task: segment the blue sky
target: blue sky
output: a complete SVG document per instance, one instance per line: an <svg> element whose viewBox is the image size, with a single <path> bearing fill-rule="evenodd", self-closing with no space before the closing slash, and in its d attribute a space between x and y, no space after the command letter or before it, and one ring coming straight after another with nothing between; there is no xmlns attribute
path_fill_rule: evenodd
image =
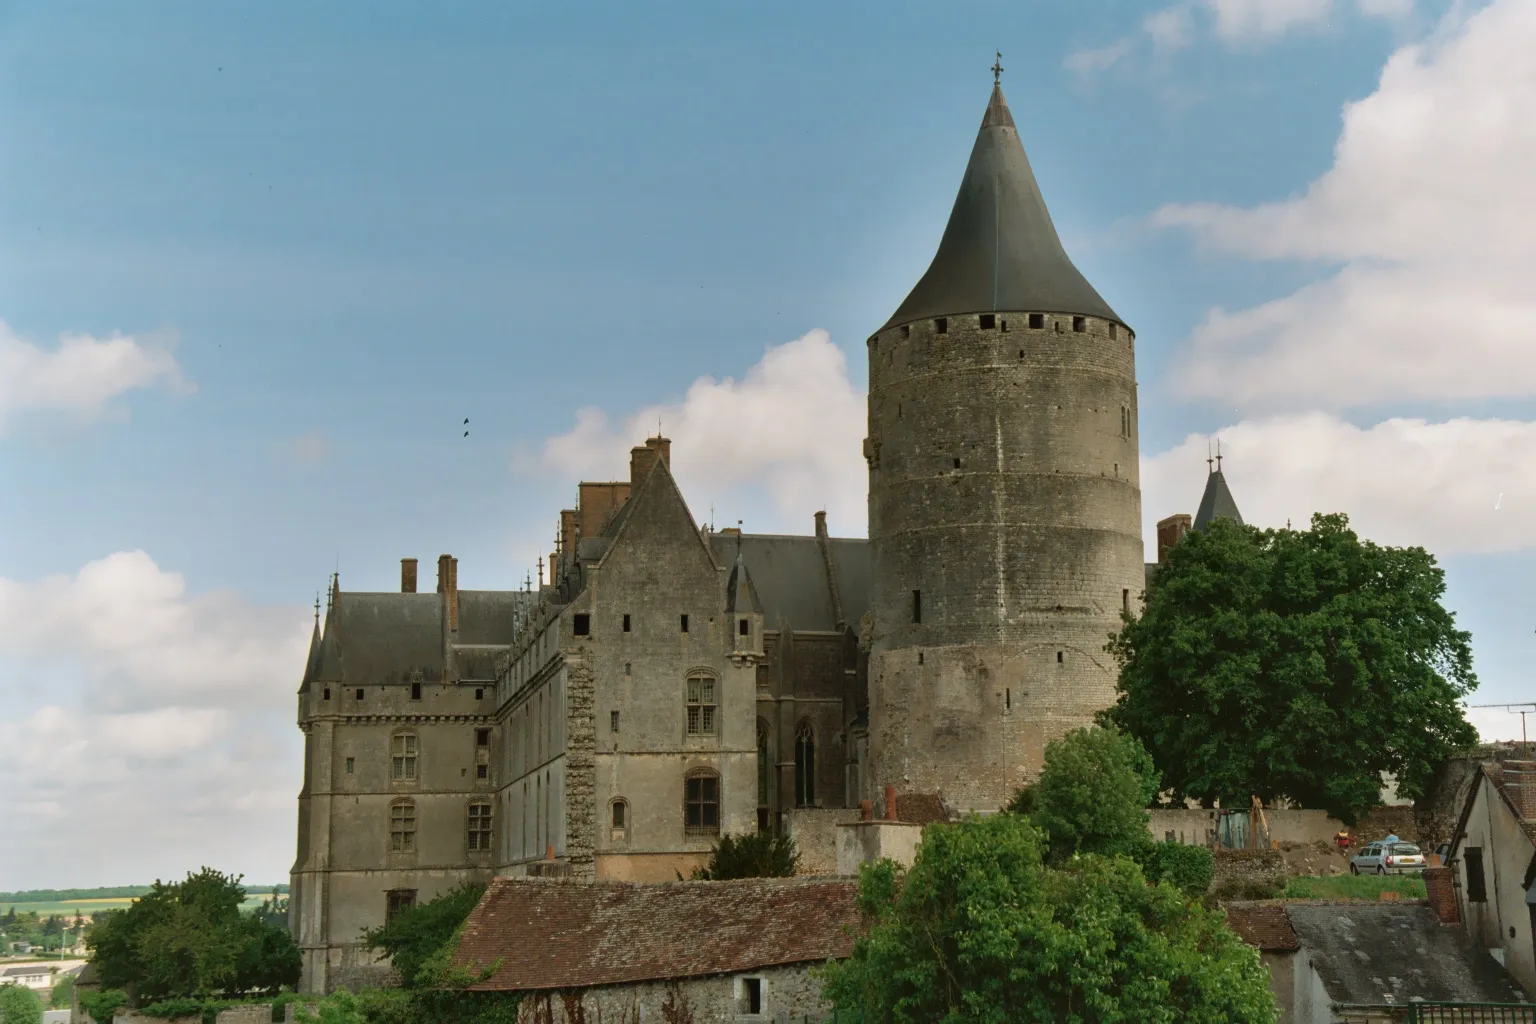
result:
<svg viewBox="0 0 1536 1024"><path fill-rule="evenodd" d="M1536 192L1516 169L1536 151L1526 59L1536 33L1530 0L1461 5L1405 0L1192 0L1167 6L1085 3L835 4L7 4L0 8L0 729L9 785L0 805L36 839L0 851L0 887L127 883L212 862L269 882L286 876L300 763L291 712L314 593L338 565L345 589L393 589L400 557L454 553L466 588L515 586L535 564L579 478L618 473L629 447L661 418L696 516L802 533L824 506L837 533L861 535L863 340L897 305L931 258L985 104L994 49L1003 51L1004 87L1059 229L1078 266L1138 332L1144 494L1148 523L1198 502L1207 436L1220 433L1236 498L1250 520L1273 526L1320 509L1349 512L1366 535L1435 550L1447 568L1451 603L1474 638L1484 702L1536 699L1523 671L1533 644L1536 471L1536 308L1527 296ZM143 840L107 855L81 842L79 811ZM1517 716L1478 721L1506 734Z"/></svg>

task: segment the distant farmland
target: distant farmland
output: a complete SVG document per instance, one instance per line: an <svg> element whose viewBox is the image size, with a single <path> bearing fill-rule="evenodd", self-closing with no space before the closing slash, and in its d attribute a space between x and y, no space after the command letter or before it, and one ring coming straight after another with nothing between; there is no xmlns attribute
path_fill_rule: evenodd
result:
<svg viewBox="0 0 1536 1024"><path fill-rule="evenodd" d="M32 912L44 917L52 915L74 916L77 911L83 914L93 914L128 907L136 898L149 892L150 886L125 887L72 890L46 890L0 893L0 915L14 908L18 914ZM280 895L286 895L287 886L250 886L241 910L250 910L271 899L273 890L278 889Z"/></svg>

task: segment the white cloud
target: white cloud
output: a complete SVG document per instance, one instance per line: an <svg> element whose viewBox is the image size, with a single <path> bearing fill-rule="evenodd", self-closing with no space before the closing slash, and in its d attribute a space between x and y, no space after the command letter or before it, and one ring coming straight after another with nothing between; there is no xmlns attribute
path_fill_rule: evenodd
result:
<svg viewBox="0 0 1536 1024"><path fill-rule="evenodd" d="M1204 0L1214 20L1216 33L1227 41L1274 37L1300 26L1317 24L1326 21L1334 12L1333 0Z"/></svg>
<svg viewBox="0 0 1536 1024"><path fill-rule="evenodd" d="M1214 310L1192 337L1192 372L1181 376L1189 394L1280 401L1298 398L1342 407L1402 396L1442 398L1536 394L1536 288L1536 174L1536 119L1529 115L1536 106L1536 6L1526 0L1497 0L1429 42L1403 48L1390 59L1372 96L1346 107L1332 167L1297 197L1246 208L1207 204L1168 205L1154 216L1157 224L1186 227L1207 245L1257 258L1312 259L1342 263L1337 273L1284 298L1236 313Z"/></svg>
<svg viewBox="0 0 1536 1024"><path fill-rule="evenodd" d="M190 593L181 575L160 569L144 552L122 552L88 564L76 573L30 581L0 580L0 778L0 820L26 818L27 843L0 847L0 875L22 886L121 884L177 875L205 863L249 874L252 881L282 881L292 856L294 810L302 769L292 703L304 662L311 621L303 608L256 606L232 593Z"/></svg>
<svg viewBox="0 0 1536 1024"><path fill-rule="evenodd" d="M866 527L867 470L859 449L866 425L865 394L849 380L846 358L824 331L814 330L799 339L770 348L742 379L703 377L693 383L680 403L643 408L614 428L600 409L580 409L573 430L547 440L538 456L518 460L521 470L537 469L585 479L626 479L629 449L654 433L658 420L672 442L672 468L697 517L713 502L723 523L730 523L747 508L770 503L746 529L809 531L813 511L826 508L834 533L862 536Z"/></svg>
<svg viewBox="0 0 1536 1024"><path fill-rule="evenodd" d="M46 350L17 336L4 322L0 320L0 433L13 418L27 412L58 412L87 421L107 412L111 400L129 391L157 385L180 389L187 387L175 358L167 346L144 343L119 334L101 340L85 335L63 334L56 349Z"/></svg>
<svg viewBox="0 0 1536 1024"><path fill-rule="evenodd" d="M1245 521L1264 527L1307 526L1312 512L1345 512L1361 535L1384 545L1422 545L1438 557L1461 553L1511 551L1536 546L1536 423L1499 420L1456 419L1433 423L1415 419L1393 419L1362 429L1322 412L1237 423L1219 431L1226 477ZM1148 560L1155 560L1155 522L1171 514L1195 512L1205 483L1208 437L1194 434L1173 449L1142 459L1143 531Z"/></svg>
<svg viewBox="0 0 1536 1024"><path fill-rule="evenodd" d="M1132 40L1127 37L1100 49L1079 50L1069 54L1064 60L1065 69L1078 74L1090 74L1107 70L1129 55L1134 45Z"/></svg>
<svg viewBox="0 0 1536 1024"><path fill-rule="evenodd" d="M1170 52L1184 47L1190 43L1193 31L1191 6L1186 3L1156 11L1144 19L1143 27L1150 38L1155 49L1161 52Z"/></svg>

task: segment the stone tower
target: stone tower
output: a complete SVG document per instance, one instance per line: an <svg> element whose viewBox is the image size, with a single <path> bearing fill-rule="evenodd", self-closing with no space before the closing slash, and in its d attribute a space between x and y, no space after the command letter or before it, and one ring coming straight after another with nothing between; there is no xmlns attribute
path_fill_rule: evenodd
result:
<svg viewBox="0 0 1536 1024"><path fill-rule="evenodd" d="M995 85L940 247L928 270L888 322L869 341L869 534L873 551L873 633L869 673L871 785L940 795L961 809L998 809L1039 769L1046 741L1083 724L1114 699L1115 667L1104 645L1143 590L1133 334L1073 265L1057 236L1000 87Z"/></svg>

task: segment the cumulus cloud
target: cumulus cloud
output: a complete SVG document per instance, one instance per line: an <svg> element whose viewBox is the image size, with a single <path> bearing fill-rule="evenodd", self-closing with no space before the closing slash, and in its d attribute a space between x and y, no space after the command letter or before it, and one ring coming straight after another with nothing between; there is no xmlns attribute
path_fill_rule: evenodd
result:
<svg viewBox="0 0 1536 1024"><path fill-rule="evenodd" d="M266 882L283 880L292 852L292 821L302 766L291 704L305 658L310 622L303 608L257 606L230 592L190 593L183 576L162 569L144 552L122 552L90 563L73 574L28 581L0 579L0 778L0 820L27 820L27 844L0 848L0 876L27 887L138 881L178 874L207 862ZM113 841L83 841L81 828Z"/></svg>
<svg viewBox="0 0 1536 1024"><path fill-rule="evenodd" d="M1208 446L1219 435L1227 479L1246 522L1265 527L1306 526L1313 512L1344 512L1361 534L1386 545L1422 545L1438 556L1518 550L1536 546L1536 423L1502 420L1453 419L1441 422L1395 418L1363 429L1324 412L1240 422L1211 436L1192 435L1173 449L1142 459L1144 530L1148 560L1155 560L1155 521L1177 512L1195 513L1204 486Z"/></svg>
<svg viewBox="0 0 1536 1024"><path fill-rule="evenodd" d="M1536 160L1536 64L1527 56L1536 44L1536 6L1525 0L1497 0L1427 42L1402 48L1389 60L1372 95L1346 107L1332 166L1299 196L1247 208L1204 203L1164 206L1154 222L1188 229L1205 245L1255 258L1329 261L1340 265L1332 275L1283 298L1238 312L1213 310L1191 338L1191 373L1182 381L1189 394L1281 402L1298 398L1341 408L1401 397L1448 399L1536 394L1536 350L1528 342L1536 328L1536 246L1536 177L1529 170Z"/></svg>
<svg viewBox="0 0 1536 1024"><path fill-rule="evenodd" d="M1078 74L1090 74L1104 71L1115 65L1132 52L1133 40L1126 38L1099 49L1080 50L1070 53L1064 60L1065 69Z"/></svg>
<svg viewBox="0 0 1536 1024"><path fill-rule="evenodd" d="M60 413L84 420L96 419L108 410L112 400L130 391L157 385L181 390L188 387L168 346L142 342L117 333L103 340L80 334L64 334L55 349L45 349L20 338L0 320L0 433L15 417L28 412Z"/></svg>
<svg viewBox="0 0 1536 1024"><path fill-rule="evenodd" d="M629 449L654 433L658 421L672 442L672 469L697 516L709 503L725 514L767 502L767 520L747 524L748 530L791 530L807 533L813 512L825 508L836 533L862 536L866 527L867 470L859 449L866 425L865 394L849 380L846 357L823 330L814 330L799 339L773 347L741 379L702 377L693 382L681 402L645 407L613 426L603 410L582 408L571 431L547 440L538 454L517 460L519 470L540 470L583 479L626 478Z"/></svg>
<svg viewBox="0 0 1536 1024"><path fill-rule="evenodd" d="M1477 729L1483 742L1536 740L1536 710L1527 715L1525 725L1528 735L1523 737L1521 715L1502 708L1468 707L1465 712L1467 720Z"/></svg>

